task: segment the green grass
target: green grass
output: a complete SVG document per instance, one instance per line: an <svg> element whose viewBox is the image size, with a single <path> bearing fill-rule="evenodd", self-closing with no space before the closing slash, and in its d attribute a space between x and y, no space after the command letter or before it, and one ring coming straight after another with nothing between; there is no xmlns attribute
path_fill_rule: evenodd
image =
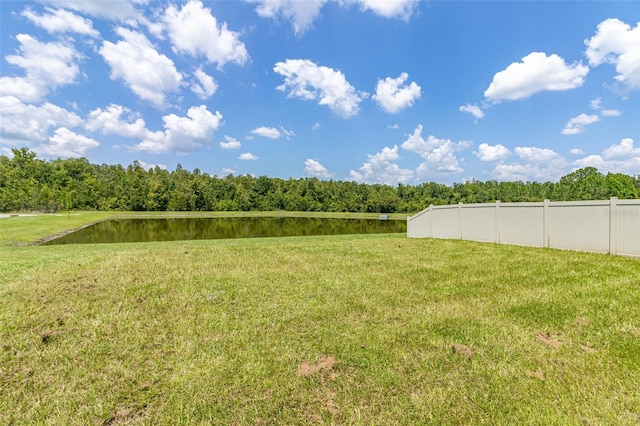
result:
<svg viewBox="0 0 640 426"><path fill-rule="evenodd" d="M6 242L0 248L0 424L510 424L639 424L640 415L640 260L594 254L445 240L408 239L403 235L335 236L69 246L16 246L9 241L27 242L101 218L100 213L83 213L72 223L74 216L0 219L0 233ZM472 349L472 357L451 351L453 343Z"/></svg>

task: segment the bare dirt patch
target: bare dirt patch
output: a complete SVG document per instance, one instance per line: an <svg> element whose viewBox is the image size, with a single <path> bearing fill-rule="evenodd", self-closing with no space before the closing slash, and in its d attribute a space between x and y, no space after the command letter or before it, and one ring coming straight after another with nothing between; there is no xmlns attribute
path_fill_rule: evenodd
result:
<svg viewBox="0 0 640 426"><path fill-rule="evenodd" d="M464 356L468 358L470 358L473 356L474 352L471 348L465 345L459 344L452 344L451 347L453 353L459 354Z"/></svg>
<svg viewBox="0 0 640 426"><path fill-rule="evenodd" d="M536 335L537 340L542 343L555 349L558 349L562 344L562 343L552 337L547 333L538 332Z"/></svg>
<svg viewBox="0 0 640 426"><path fill-rule="evenodd" d="M580 345L580 349L584 352L589 353L596 353L599 351L596 349L592 348L585 345Z"/></svg>
<svg viewBox="0 0 640 426"><path fill-rule="evenodd" d="M302 362L298 367L297 371L297 375L301 377L308 377L318 373L322 371L331 371L334 366L339 361L333 356L322 355L316 362L312 364L307 361Z"/></svg>
<svg viewBox="0 0 640 426"><path fill-rule="evenodd" d="M537 371L533 371L528 369L526 371L525 369L525 374L529 377L536 378L540 380L544 380L546 378L545 377L544 373L538 370Z"/></svg>

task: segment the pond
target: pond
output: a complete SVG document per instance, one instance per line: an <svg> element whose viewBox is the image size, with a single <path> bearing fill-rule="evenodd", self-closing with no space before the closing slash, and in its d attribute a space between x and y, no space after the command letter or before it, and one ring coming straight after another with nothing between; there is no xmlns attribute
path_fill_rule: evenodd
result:
<svg viewBox="0 0 640 426"><path fill-rule="evenodd" d="M103 221L44 243L45 245L140 242L210 239L300 236L355 234L396 233L406 233L407 226L405 220L351 219L284 217L236 217L234 218L167 218L145 219L114 219Z"/></svg>

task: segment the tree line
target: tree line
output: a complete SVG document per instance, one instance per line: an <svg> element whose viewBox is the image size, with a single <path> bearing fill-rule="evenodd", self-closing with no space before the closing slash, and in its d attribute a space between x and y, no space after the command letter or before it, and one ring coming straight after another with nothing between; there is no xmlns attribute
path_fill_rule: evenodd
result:
<svg viewBox="0 0 640 426"><path fill-rule="evenodd" d="M13 157L0 156L0 212L32 211L53 212L67 210L187 211L316 211L339 212L412 213L433 205L468 203L541 201L547 199L554 201L605 199L615 196L622 199L640 198L640 180L628 175L617 173L602 174L594 167L581 168L563 177L557 182L506 182L474 180L449 186L433 182L411 185L399 184L395 186L318 179L313 177L285 179L246 175L211 176L196 169L190 172L178 165L172 172L157 167L146 170L137 162L125 167L121 165L92 164L84 158L72 159L41 160L27 148L12 149Z"/></svg>

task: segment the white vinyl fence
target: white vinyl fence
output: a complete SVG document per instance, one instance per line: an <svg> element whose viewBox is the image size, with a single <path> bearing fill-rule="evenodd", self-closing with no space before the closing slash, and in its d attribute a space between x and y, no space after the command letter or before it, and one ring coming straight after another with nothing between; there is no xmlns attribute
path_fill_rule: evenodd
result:
<svg viewBox="0 0 640 426"><path fill-rule="evenodd" d="M411 238L434 238L457 239L529 246L577 250L640 257L640 199L620 200L614 197L609 200L566 202L535 202L513 203L463 204L439 206L430 206L426 209L407 219L407 236Z"/></svg>

